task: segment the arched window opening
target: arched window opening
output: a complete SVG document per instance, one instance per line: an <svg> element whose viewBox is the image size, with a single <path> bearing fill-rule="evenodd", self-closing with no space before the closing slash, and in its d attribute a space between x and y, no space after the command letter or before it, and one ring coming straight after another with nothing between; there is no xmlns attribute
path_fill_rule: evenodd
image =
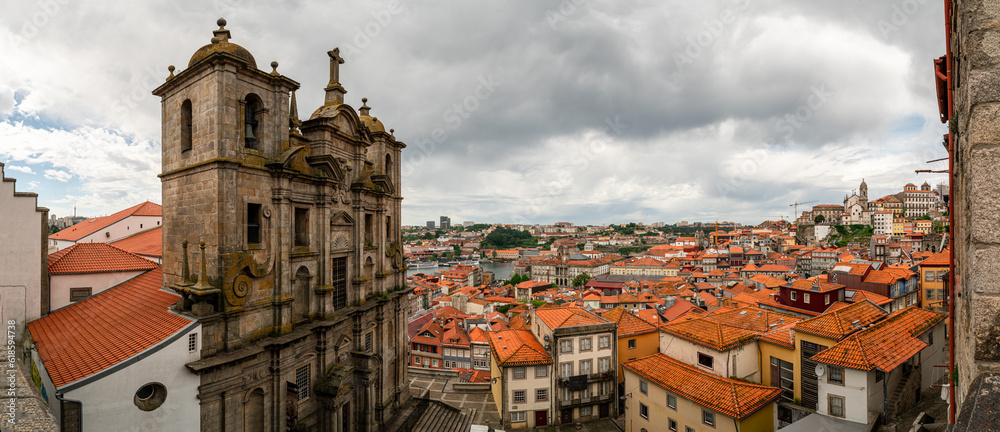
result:
<svg viewBox="0 0 1000 432"><path fill-rule="evenodd" d="M263 109L263 105L260 98L254 94L248 94L244 102L244 146L248 148L259 149L260 131L260 122Z"/></svg>
<svg viewBox="0 0 1000 432"><path fill-rule="evenodd" d="M193 123L192 104L189 99L183 102L181 106L181 152L191 151L193 145L192 143Z"/></svg>

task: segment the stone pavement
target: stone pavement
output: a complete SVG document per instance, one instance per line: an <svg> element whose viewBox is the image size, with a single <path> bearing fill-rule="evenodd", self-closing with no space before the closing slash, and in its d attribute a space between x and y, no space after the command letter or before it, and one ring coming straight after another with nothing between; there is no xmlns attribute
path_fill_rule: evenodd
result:
<svg viewBox="0 0 1000 432"><path fill-rule="evenodd" d="M9 417L5 416L0 424L0 432L55 432L59 430L59 426L47 403L31 380L30 370L23 364L17 361L16 378L16 395L13 399L16 411L14 423L9 423ZM7 413L8 405L11 398L3 397L4 413Z"/></svg>
<svg viewBox="0 0 1000 432"><path fill-rule="evenodd" d="M429 390L429 399L442 401L456 408L476 408L476 414L472 424L487 425L500 428L500 417L489 391L477 392L456 392L451 384L462 381L456 377L430 377L413 375L410 381L411 394L419 394L425 389Z"/></svg>

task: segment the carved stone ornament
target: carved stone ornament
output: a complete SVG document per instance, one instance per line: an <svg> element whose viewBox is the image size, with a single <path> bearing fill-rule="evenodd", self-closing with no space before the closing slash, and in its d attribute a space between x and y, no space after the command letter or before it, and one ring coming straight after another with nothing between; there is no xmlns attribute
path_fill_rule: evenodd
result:
<svg viewBox="0 0 1000 432"><path fill-rule="evenodd" d="M233 306L242 306L244 299L248 294L251 287L251 278L244 274L237 276L233 282L231 289L225 290L225 296L228 303Z"/></svg>

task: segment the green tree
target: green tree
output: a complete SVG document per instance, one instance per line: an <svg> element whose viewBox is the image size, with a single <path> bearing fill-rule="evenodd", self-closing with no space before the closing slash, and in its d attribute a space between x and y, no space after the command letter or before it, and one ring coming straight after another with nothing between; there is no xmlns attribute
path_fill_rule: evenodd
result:
<svg viewBox="0 0 1000 432"><path fill-rule="evenodd" d="M454 256L456 256L456 257L461 255L461 249L459 245L455 244L456 245L453 245Z"/></svg>
<svg viewBox="0 0 1000 432"><path fill-rule="evenodd" d="M592 278L590 275L585 272L578 275L574 278L572 282L572 286L579 287L583 285Z"/></svg>
<svg viewBox="0 0 1000 432"><path fill-rule="evenodd" d="M818 224L823 223L825 220L825 216L821 214L822 215L818 215L814 218L814 222Z"/></svg>

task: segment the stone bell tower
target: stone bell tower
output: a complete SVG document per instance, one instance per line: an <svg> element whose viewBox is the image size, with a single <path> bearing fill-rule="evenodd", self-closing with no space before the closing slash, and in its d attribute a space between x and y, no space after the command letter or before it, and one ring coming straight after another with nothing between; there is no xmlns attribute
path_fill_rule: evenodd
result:
<svg viewBox="0 0 1000 432"><path fill-rule="evenodd" d="M226 254L245 253L264 259L272 246L269 237L260 234L270 231L271 215L269 190L253 178L268 175L265 162L279 153L288 140L289 93L299 87L298 83L273 71L269 73L258 69L255 59L248 50L230 41L231 33L225 28L226 20L220 19L210 43L196 50L184 72L170 77L153 93L162 98L162 191L164 210L163 232L165 285L193 283L199 278L200 267L195 261L185 270L182 247L185 240L189 242L190 256L198 256L198 243L204 240L207 259L204 277L209 281L222 281L225 277L221 257ZM203 307L210 306L199 297L193 300L199 312L212 313Z"/></svg>
<svg viewBox="0 0 1000 432"><path fill-rule="evenodd" d="M404 147L363 104L360 114L345 102L339 70L344 61L336 48L329 52L331 77L324 104L308 120L300 121L295 94L301 85L277 72L278 62L270 62L270 71L260 70L251 52L234 43L221 18L210 42L196 51L182 72L171 66L166 82L153 91L162 102L163 284L183 296L173 311L197 318L202 325L201 359L185 366L200 376L201 431L279 431L294 428L323 431L382 431L409 396L406 380L406 329L408 305L400 232L399 162Z"/></svg>

